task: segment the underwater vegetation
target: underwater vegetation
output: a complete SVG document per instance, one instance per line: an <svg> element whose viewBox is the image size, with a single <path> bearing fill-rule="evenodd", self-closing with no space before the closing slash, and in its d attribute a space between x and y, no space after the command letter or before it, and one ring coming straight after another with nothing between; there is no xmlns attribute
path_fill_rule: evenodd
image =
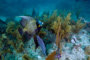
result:
<svg viewBox="0 0 90 60"><path fill-rule="evenodd" d="M79 33L80 30L85 27L85 23L81 23L81 20L78 20L75 25L72 25L72 32L75 33Z"/></svg>
<svg viewBox="0 0 90 60"><path fill-rule="evenodd" d="M90 55L90 46L87 46L85 50L85 53L88 55Z"/></svg>
<svg viewBox="0 0 90 60"><path fill-rule="evenodd" d="M30 57L26 54L25 54L21 57L23 57L23 60L32 60L34 59Z"/></svg>
<svg viewBox="0 0 90 60"><path fill-rule="evenodd" d="M71 17L71 13L69 13L66 17L61 15L61 14L56 13L59 12L55 10L50 16L48 15L44 15L44 18L43 16L42 20L44 23L43 27L46 28L49 30L50 30L56 34L60 23L61 23L61 27L62 25L61 29L66 31L64 32L66 33L71 32L72 29L73 33L75 29L74 29L75 27L77 32L77 34L80 30L81 29L84 27L85 27L85 23L81 23L81 20L79 20L76 22L74 22L74 24L72 24L73 22L72 23ZM78 25L78 24L80 25L76 28L76 25ZM73 27L71 26L73 25ZM46 27L44 27L44 26L45 26ZM80 27L81 28L79 28L79 27ZM76 33L76 32L75 31L75 33Z"/></svg>
<svg viewBox="0 0 90 60"><path fill-rule="evenodd" d="M26 52L28 51L25 51L27 46L27 44L33 37L34 44L32 45L34 48L32 50L35 48L35 50L36 52L39 47L41 49L38 49L42 52L38 52L43 54L40 56L45 56L46 60L55 60L55 59L59 60L62 56L63 52L62 43L66 43L70 42L72 38L71 38L72 36L70 35L79 34L80 30L81 30L85 27L86 23L85 23L80 20L78 20L74 22L72 18L71 17L72 13L71 12L65 15L60 13L60 12L56 10L54 11L50 14L48 13L50 12L44 12L41 16L37 16L36 12L33 10L32 16L34 17L28 16L16 16L22 19L18 22L17 22L13 20L7 23L5 23L2 21L0 21L0 23L5 24L7 25L3 26L6 29L2 29L4 30L0 33L0 56L2 60L6 57L8 53L12 55L15 54L23 53L22 58L24 60L33 60L36 58L31 56ZM48 46L51 44L52 44L55 43L56 47L55 46L55 50L50 53L47 51L49 51L49 47L50 49L53 48ZM86 53L90 55L90 50L89 52L90 47L87 47L85 51L86 51ZM54 34L56 38L55 39L51 39L53 34ZM49 35L50 36L45 36L48 34L46 33L51 33L47 35ZM31 41L30 43L32 43ZM29 47L31 47L30 45Z"/></svg>
<svg viewBox="0 0 90 60"><path fill-rule="evenodd" d="M0 35L4 33L6 29L6 22L5 22L1 20L0 21L0 27L1 25L0 30Z"/></svg>
<svg viewBox="0 0 90 60"><path fill-rule="evenodd" d="M55 11L50 16L47 15L47 16L44 17L42 21L45 23L45 27L44 28L47 28L48 30L52 31L54 34L56 34L56 44L59 47L57 48L57 52L59 50L59 53L61 54L62 49L61 48L62 45L60 44L61 42L60 42L62 40L65 39L66 42L68 42L66 40L69 39L70 35L73 33L79 33L79 31L85 27L85 23L81 23L79 19L75 24L72 25L71 23L72 23L72 21L70 21L71 20L71 13L68 13L67 16L65 18L61 17L62 16L57 14L57 12ZM46 59L46 60L49 60L50 59L50 60L54 60L56 55L57 55L55 51L50 54ZM47 16L49 17L47 18ZM47 25L47 24L49 24ZM46 17L46 18L45 18ZM44 21L45 21L45 22ZM53 56L54 56L54 57ZM53 58L52 58L53 57ZM60 58L60 57L59 57Z"/></svg>

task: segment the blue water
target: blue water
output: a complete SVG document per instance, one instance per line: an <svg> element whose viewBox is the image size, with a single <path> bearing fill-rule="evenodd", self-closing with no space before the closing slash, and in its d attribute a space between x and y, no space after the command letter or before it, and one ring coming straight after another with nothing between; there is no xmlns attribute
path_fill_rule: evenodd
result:
<svg viewBox="0 0 90 60"><path fill-rule="evenodd" d="M90 1L88 0L87 1L81 0L78 1L74 0L1 0L0 3L0 16L10 16L8 17L14 16L26 14L31 14L32 10L35 9L38 13L42 13L42 11L52 11L57 9L62 10L68 11L69 10L75 14L76 11L79 10L80 10L80 16L84 17L88 20L90 20L89 16L90 14Z"/></svg>

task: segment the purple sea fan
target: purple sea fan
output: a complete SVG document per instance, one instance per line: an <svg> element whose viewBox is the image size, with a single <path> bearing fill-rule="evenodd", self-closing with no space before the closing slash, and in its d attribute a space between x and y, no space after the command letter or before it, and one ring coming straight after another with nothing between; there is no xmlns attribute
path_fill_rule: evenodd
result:
<svg viewBox="0 0 90 60"><path fill-rule="evenodd" d="M61 54L60 53L56 55L55 58L58 58L58 60L61 58Z"/></svg>
<svg viewBox="0 0 90 60"><path fill-rule="evenodd" d="M38 43L42 50L44 54L45 56L46 54L46 52L45 45L42 39L37 35L37 39Z"/></svg>

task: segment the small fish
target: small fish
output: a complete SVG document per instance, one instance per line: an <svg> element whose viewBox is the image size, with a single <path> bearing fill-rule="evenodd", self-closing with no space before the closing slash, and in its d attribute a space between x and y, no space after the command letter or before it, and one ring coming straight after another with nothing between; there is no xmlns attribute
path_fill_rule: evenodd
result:
<svg viewBox="0 0 90 60"><path fill-rule="evenodd" d="M45 45L42 39L37 35L37 39L38 43L42 50L44 54L45 56L46 54L46 52Z"/></svg>

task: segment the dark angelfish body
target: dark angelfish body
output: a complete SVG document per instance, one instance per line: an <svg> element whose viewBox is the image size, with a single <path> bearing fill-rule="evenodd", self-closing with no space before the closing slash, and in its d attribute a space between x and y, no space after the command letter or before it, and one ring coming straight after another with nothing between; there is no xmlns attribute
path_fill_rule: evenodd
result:
<svg viewBox="0 0 90 60"><path fill-rule="evenodd" d="M30 39L32 38L33 34L28 34L30 33L25 32L25 38Z"/></svg>

